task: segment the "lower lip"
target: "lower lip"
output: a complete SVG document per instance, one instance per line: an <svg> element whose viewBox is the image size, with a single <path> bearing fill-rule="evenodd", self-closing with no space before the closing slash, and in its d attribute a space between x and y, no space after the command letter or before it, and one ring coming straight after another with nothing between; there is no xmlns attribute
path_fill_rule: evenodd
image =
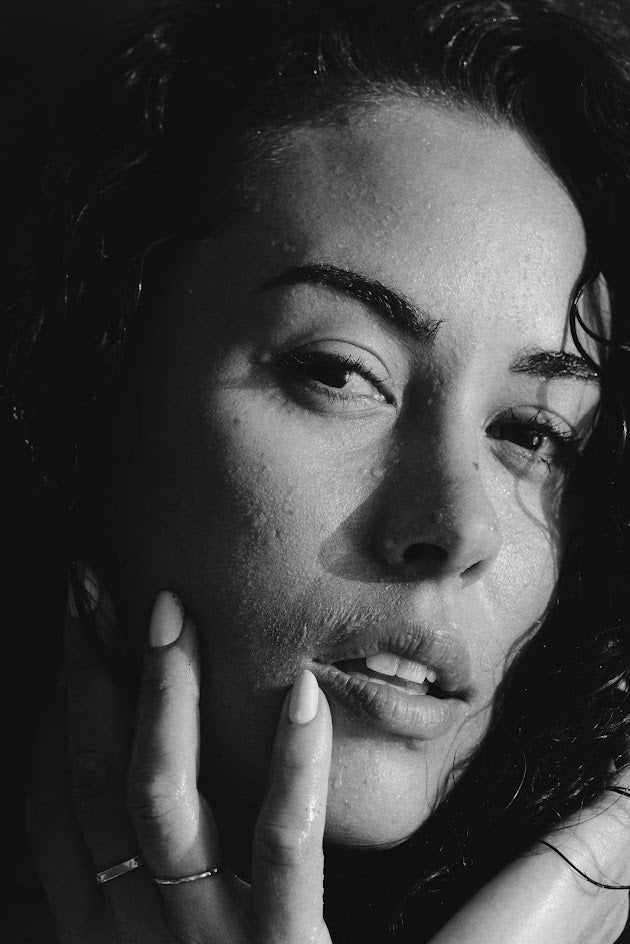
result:
<svg viewBox="0 0 630 944"><path fill-rule="evenodd" d="M462 700L454 697L440 698L426 694L408 694L402 689L390 684L383 685L351 676L332 665L313 663L310 667L323 691L359 719L366 721L379 730L394 735L426 741L445 735L458 721L464 720L465 706Z"/></svg>

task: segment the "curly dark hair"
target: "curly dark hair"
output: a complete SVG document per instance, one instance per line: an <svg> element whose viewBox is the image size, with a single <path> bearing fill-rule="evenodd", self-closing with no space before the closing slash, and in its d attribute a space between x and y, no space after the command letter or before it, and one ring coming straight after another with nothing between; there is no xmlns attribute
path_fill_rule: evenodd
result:
<svg viewBox="0 0 630 944"><path fill-rule="evenodd" d="M602 275L611 294L612 326L600 372L603 397L594 434L568 482L579 507L579 520L564 557L556 595L541 629L516 659L499 690L488 734L454 787L419 833L395 849L371 854L328 849L326 871L326 915L335 941L427 939L493 873L565 817L614 787L612 772L628 762L630 647L628 630L630 541L625 415L630 405L628 243L630 204L630 70L612 46L554 4L543 0L238 0L180 1L161 7L128 29L126 43L88 67L80 63L54 99L38 112L38 130L14 145L17 154L36 137L38 154L22 177L16 241L9 264L3 329L11 346L5 394L44 483L63 512L62 558L89 558L117 588L115 497L125 467L119 405L123 378L133 373L134 342L141 337L156 273L183 244L206 235L251 194L257 166L279 155L285 130L301 123L334 121L337 115L399 93L474 112L519 129L559 178L580 210L587 236L587 257L570 316L579 349L588 330L579 317L578 298ZM109 650L114 665L128 663Z"/></svg>

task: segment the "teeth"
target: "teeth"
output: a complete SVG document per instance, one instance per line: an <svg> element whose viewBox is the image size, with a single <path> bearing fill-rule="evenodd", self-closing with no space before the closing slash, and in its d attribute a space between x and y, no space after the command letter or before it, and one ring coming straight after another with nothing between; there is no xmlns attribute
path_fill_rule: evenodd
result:
<svg viewBox="0 0 630 944"><path fill-rule="evenodd" d="M386 681L372 677L368 677L368 676L359 672L353 671L348 673L350 677L355 678L361 679L377 685L386 686L389 684ZM408 696L414 693L403 688L398 688L398 691L403 694Z"/></svg>
<svg viewBox="0 0 630 944"><path fill-rule="evenodd" d="M366 657L366 663L367 667L382 674L390 676L394 676L398 674L399 657L390 653L379 653L379 654Z"/></svg>
<svg viewBox="0 0 630 944"><path fill-rule="evenodd" d="M425 665L404 659L400 659L400 663L396 674L400 677L413 682L420 683L424 682L427 676L427 668Z"/></svg>
<svg viewBox="0 0 630 944"><path fill-rule="evenodd" d="M391 653L380 653L366 658L366 665L370 669L384 675L395 676L420 684L426 681L435 684L437 677L435 670L419 663L399 657Z"/></svg>
<svg viewBox="0 0 630 944"><path fill-rule="evenodd" d="M350 677L358 678L381 685L386 685L387 683L383 680L370 677L362 673L353 671L349 673Z"/></svg>

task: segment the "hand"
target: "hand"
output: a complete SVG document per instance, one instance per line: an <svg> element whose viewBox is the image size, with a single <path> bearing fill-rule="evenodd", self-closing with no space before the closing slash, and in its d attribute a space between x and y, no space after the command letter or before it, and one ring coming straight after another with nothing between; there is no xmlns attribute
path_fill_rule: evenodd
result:
<svg viewBox="0 0 630 944"><path fill-rule="evenodd" d="M269 790L257 822L253 844L251 887L223 869L213 877L177 885L156 885L152 876L179 877L206 870L222 861L221 844L213 814L197 789L199 758L199 669L195 626L172 593L159 594L151 617L150 640L132 738L131 712L91 646L79 620L67 615L68 741L73 799L65 781L64 735L59 725L40 753L38 783L29 800L29 828L38 869L63 944L315 944L332 944L323 920L323 838L332 735L329 705L309 672L296 683L282 710L274 747ZM94 875L142 851L146 865L98 887ZM112 605L102 594L93 617L112 630ZM315 715L308 721L309 692Z"/></svg>
<svg viewBox="0 0 630 944"><path fill-rule="evenodd" d="M600 887L589 882L557 854L556 849L586 875L603 885L630 886L630 798L610 792L590 807L573 816L542 839L554 849L539 842L523 856L511 863L473 897L431 940L430 944L533 944L614 944L625 927L628 917L629 896L627 891ZM630 770L626 769L617 775L617 785L622 791L630 789Z"/></svg>

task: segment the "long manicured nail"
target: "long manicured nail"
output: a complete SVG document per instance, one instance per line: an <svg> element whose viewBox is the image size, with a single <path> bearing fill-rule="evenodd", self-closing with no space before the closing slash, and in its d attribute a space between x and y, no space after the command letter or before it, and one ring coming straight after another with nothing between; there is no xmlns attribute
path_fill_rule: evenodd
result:
<svg viewBox="0 0 630 944"><path fill-rule="evenodd" d="M98 578L90 566L80 561L73 565L78 582L83 585L82 604L86 615L92 612L97 608L100 597L100 588ZM69 573L68 578L68 597L67 599L68 609L72 618L77 620L80 616L80 610L75 596L72 577Z"/></svg>
<svg viewBox="0 0 630 944"><path fill-rule="evenodd" d="M308 670L303 670L293 684L289 704L288 712L290 721L297 724L306 724L313 720L317 713L319 698L319 688L315 676Z"/></svg>
<svg viewBox="0 0 630 944"><path fill-rule="evenodd" d="M157 597L153 609L150 623L149 638L149 647L156 648L166 646L175 642L179 637L183 627L185 615L183 606L178 597L170 591L161 591Z"/></svg>

